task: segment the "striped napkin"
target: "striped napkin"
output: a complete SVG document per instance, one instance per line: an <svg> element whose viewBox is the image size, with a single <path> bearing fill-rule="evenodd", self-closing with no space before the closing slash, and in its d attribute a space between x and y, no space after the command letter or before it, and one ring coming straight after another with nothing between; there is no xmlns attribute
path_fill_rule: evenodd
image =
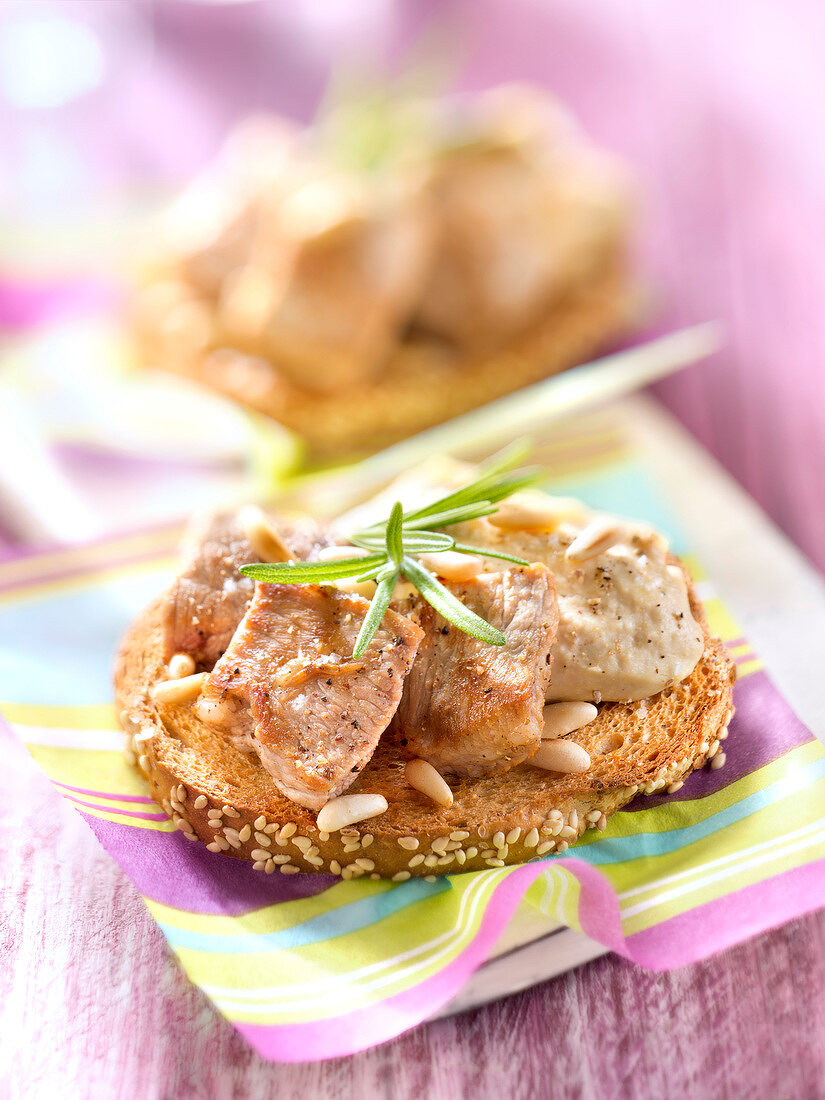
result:
<svg viewBox="0 0 825 1100"><path fill-rule="evenodd" d="M539 937L559 920L644 966L659 969L681 966L825 903L825 751L785 703L703 573L619 422L607 412L568 425L537 456L548 468L547 488L650 521L666 531L696 577L713 629L724 639L739 668L725 767L693 774L676 796L640 798L611 818L604 834L592 831L572 850L523 865L396 884L361 879L343 882L326 875L270 875L186 840L152 801L141 778L127 765L110 695L113 651L130 620L171 578L179 529L171 525L0 562L0 711L62 794L84 815L102 844L135 883L187 974L264 1057L286 1061L316 1060L350 1053L389 1039L432 1015L454 996L471 973L486 959L514 914Z"/></svg>

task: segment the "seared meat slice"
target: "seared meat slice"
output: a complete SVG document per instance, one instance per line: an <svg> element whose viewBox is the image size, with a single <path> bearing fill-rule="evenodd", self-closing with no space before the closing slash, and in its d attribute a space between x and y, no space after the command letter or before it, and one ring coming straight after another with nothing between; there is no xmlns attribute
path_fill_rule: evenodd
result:
<svg viewBox="0 0 825 1100"><path fill-rule="evenodd" d="M471 581L447 585L462 602L505 634L506 646L494 647L460 632L420 599L414 616L425 632L416 661L408 678L394 728L407 755L425 759L444 774L474 777L507 770L531 756L540 746L545 691L551 673L550 652L558 624L558 610L552 574L541 564L477 576Z"/></svg>
<svg viewBox="0 0 825 1100"><path fill-rule="evenodd" d="M403 683L413 661L423 633L409 618L389 610L366 653L355 662L350 656L369 605L365 599L320 586L261 584L230 645L208 679L196 711L202 720L223 730L241 746L258 753L262 763L284 794L298 804L317 810L349 786L370 759L401 698Z"/></svg>
<svg viewBox="0 0 825 1100"><path fill-rule="evenodd" d="M179 652L189 653L198 664L211 668L227 647L252 598L255 582L239 573L240 566L260 560L253 550L237 516L223 514L210 516L194 524L185 537L183 547L184 566L170 589L164 635L166 659ZM314 556L318 549L335 540L311 520L303 520L298 523L286 524L279 521L277 527L296 559L306 559Z"/></svg>

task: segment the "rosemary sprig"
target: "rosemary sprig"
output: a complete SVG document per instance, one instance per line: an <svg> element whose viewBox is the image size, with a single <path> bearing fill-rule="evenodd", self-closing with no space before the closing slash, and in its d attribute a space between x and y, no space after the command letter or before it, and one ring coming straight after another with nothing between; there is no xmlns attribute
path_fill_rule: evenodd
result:
<svg viewBox="0 0 825 1100"><path fill-rule="evenodd" d="M368 553L362 556L322 562L299 562L259 563L242 566L241 573L258 581L274 583L325 583L344 578L377 581L377 588L355 644L353 658L362 656L380 626L398 580L404 576L438 613L462 631L492 645L505 645L504 635L464 605L416 559L419 554L435 554L450 550L466 554L479 554L524 565L528 564L523 558L458 542L442 529L494 513L498 502L535 481L539 475L539 470L510 471L524 456L524 445L516 444L486 462L475 480L424 507L405 512L400 501L393 506L389 518L351 536L352 544Z"/></svg>

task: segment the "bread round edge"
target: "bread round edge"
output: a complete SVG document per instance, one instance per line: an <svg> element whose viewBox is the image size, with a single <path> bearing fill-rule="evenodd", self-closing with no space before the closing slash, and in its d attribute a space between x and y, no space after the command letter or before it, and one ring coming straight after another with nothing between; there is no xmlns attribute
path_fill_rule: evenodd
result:
<svg viewBox="0 0 825 1100"><path fill-rule="evenodd" d="M692 608L704 635L704 652L690 676L657 695L635 703L603 703L593 723L568 736L590 752L591 768L582 775L561 775L523 764L502 775L453 783L454 806L442 810L405 783L404 762L389 738L383 738L372 760L347 793L372 791L384 794L389 805L386 813L332 834L318 831L314 813L284 798L259 763L201 724L189 705L157 705L150 696L153 684L167 678L161 641L164 598L155 601L135 621L120 647L115 670L116 697L129 760L147 780L153 797L188 839L205 843L211 851L250 861L263 873L331 873L347 879L364 876L402 881L415 876L442 875L521 863L565 850L590 828L604 829L607 818L638 795L676 790L691 772L719 755L733 711L732 692L736 668L720 640L709 635L702 608L689 581Z"/></svg>

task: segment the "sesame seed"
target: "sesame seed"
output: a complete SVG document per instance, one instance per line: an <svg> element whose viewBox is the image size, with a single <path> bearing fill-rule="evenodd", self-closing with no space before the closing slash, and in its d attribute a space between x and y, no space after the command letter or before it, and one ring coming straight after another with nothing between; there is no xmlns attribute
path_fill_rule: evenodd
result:
<svg viewBox="0 0 825 1100"><path fill-rule="evenodd" d="M375 863L370 859L360 857L355 860L356 865L366 871L373 871L375 868Z"/></svg>
<svg viewBox="0 0 825 1100"><path fill-rule="evenodd" d="M185 812L185 807L178 799L172 798L170 801L173 810L178 813L181 814Z"/></svg>
<svg viewBox="0 0 825 1100"><path fill-rule="evenodd" d="M247 823L239 832L239 838L242 842L246 842L250 839L252 832L251 826Z"/></svg>
<svg viewBox="0 0 825 1100"><path fill-rule="evenodd" d="M271 858L266 861L264 869L266 874L270 874L274 873L276 865L274 859Z"/></svg>
<svg viewBox="0 0 825 1100"><path fill-rule="evenodd" d="M279 825L276 821L265 825L263 831L269 834L273 834L278 831Z"/></svg>
<svg viewBox="0 0 825 1100"><path fill-rule="evenodd" d="M197 810L203 809L208 803L208 799L205 795L201 794L196 799L194 803L194 808Z"/></svg>
<svg viewBox="0 0 825 1100"><path fill-rule="evenodd" d="M505 866L504 860L494 857L492 858L487 858L485 861L488 866L495 867L501 867Z"/></svg>
<svg viewBox="0 0 825 1100"><path fill-rule="evenodd" d="M438 859L437 855L427 855L424 860L424 865L428 867L433 867L437 865Z"/></svg>
<svg viewBox="0 0 825 1100"><path fill-rule="evenodd" d="M234 807L227 804L222 807L224 815L235 818L240 816L239 811Z"/></svg>
<svg viewBox="0 0 825 1100"><path fill-rule="evenodd" d="M352 879L353 873L349 867L344 867L340 873L341 877L346 881Z"/></svg>
<svg viewBox="0 0 825 1100"><path fill-rule="evenodd" d="M667 789L669 794L674 794L684 786L684 780L680 780L670 784Z"/></svg>
<svg viewBox="0 0 825 1100"><path fill-rule="evenodd" d="M374 835L367 833L361 839L361 845L362 849L369 847L374 841Z"/></svg>
<svg viewBox="0 0 825 1100"><path fill-rule="evenodd" d="M431 850L434 852L443 853L446 849L449 839L446 835L435 839L431 843Z"/></svg>
<svg viewBox="0 0 825 1100"><path fill-rule="evenodd" d="M458 849L455 853L455 857L456 861L459 865L463 865L466 861L466 854L463 849Z"/></svg>
<svg viewBox="0 0 825 1100"><path fill-rule="evenodd" d="M337 875L341 875L341 866L339 862L334 859L330 861L330 870L333 874Z"/></svg>
<svg viewBox="0 0 825 1100"><path fill-rule="evenodd" d="M258 860L253 863L253 869L257 871L265 870L265 861Z"/></svg>
<svg viewBox="0 0 825 1100"><path fill-rule="evenodd" d="M376 881L380 881L380 880L382 876L378 873L373 873L369 876L371 880Z"/></svg>
<svg viewBox="0 0 825 1100"><path fill-rule="evenodd" d="M398 882L402 882L408 880L411 876L409 871L403 870L398 872L392 876L392 881Z"/></svg>
<svg viewBox="0 0 825 1100"><path fill-rule="evenodd" d="M536 848L539 842L539 833L538 831L534 826L526 835L524 839L524 846L528 848Z"/></svg>
<svg viewBox="0 0 825 1100"><path fill-rule="evenodd" d="M280 869L282 874L292 874L299 873L299 868L290 864L286 864L282 865Z"/></svg>
<svg viewBox="0 0 825 1100"><path fill-rule="evenodd" d="M469 838L470 834L469 832L463 830L459 830L450 833L450 841L462 841Z"/></svg>
<svg viewBox="0 0 825 1100"><path fill-rule="evenodd" d="M577 832L578 828L578 813L574 808L571 812L568 818L568 826Z"/></svg>
<svg viewBox="0 0 825 1100"><path fill-rule="evenodd" d="M309 854L305 855L305 860L312 865L316 867L322 867L325 861L319 855Z"/></svg>
<svg viewBox="0 0 825 1100"><path fill-rule="evenodd" d="M466 849L466 854L468 859L475 858L478 854L478 849L479 848L472 846Z"/></svg>
<svg viewBox="0 0 825 1100"><path fill-rule="evenodd" d="M330 838L330 833L323 831L319 831L319 840L322 842L327 842Z"/></svg>
<svg viewBox="0 0 825 1100"><path fill-rule="evenodd" d="M594 824L596 823L601 815L601 811L597 809L588 812L586 820Z"/></svg>
<svg viewBox="0 0 825 1100"><path fill-rule="evenodd" d="M448 853L438 858L437 863L438 866L445 866L449 865L453 861L455 857L453 853Z"/></svg>
<svg viewBox="0 0 825 1100"><path fill-rule="evenodd" d="M577 830L569 826L565 826L560 830L560 835L564 838L571 839L577 837Z"/></svg>
<svg viewBox="0 0 825 1100"><path fill-rule="evenodd" d="M206 845L207 850L211 852L218 853L222 851L221 847L217 843L213 841Z"/></svg>
<svg viewBox="0 0 825 1100"><path fill-rule="evenodd" d="M143 754L138 757L138 765L143 772L148 772L149 760L147 755Z"/></svg>
<svg viewBox="0 0 825 1100"><path fill-rule="evenodd" d="M271 857L271 862L275 865L281 865L289 863L291 859L291 856L284 854L276 854Z"/></svg>
<svg viewBox="0 0 825 1100"><path fill-rule="evenodd" d="M228 842L233 848L238 849L241 847L241 841L237 838L237 834L233 835L227 835L225 830L225 835Z"/></svg>
<svg viewBox="0 0 825 1100"><path fill-rule="evenodd" d="M555 846L555 841L545 841L536 848L536 854L540 856L545 854L553 850Z"/></svg>
<svg viewBox="0 0 825 1100"><path fill-rule="evenodd" d="M606 814L602 813L599 818L596 824L599 831L605 831L607 823L607 819Z"/></svg>
<svg viewBox="0 0 825 1100"><path fill-rule="evenodd" d="M425 858L424 854L419 853L415 855L410 859L408 863L408 867L412 868L417 866L424 862Z"/></svg>
<svg viewBox="0 0 825 1100"><path fill-rule="evenodd" d="M495 858L498 852L494 849L488 849L490 848L482 850L482 858Z"/></svg>
<svg viewBox="0 0 825 1100"><path fill-rule="evenodd" d="M304 836L298 835L293 838L293 845L304 853L308 852L312 845L312 843L310 839Z"/></svg>
<svg viewBox="0 0 825 1100"><path fill-rule="evenodd" d="M257 842L261 845L265 847L270 847L272 842L271 837L266 834L262 832L256 831L254 835Z"/></svg>
<svg viewBox="0 0 825 1100"><path fill-rule="evenodd" d="M222 851L228 851L230 846L228 841L224 837L220 835L216 835L214 839L214 843L218 844Z"/></svg>
<svg viewBox="0 0 825 1100"><path fill-rule="evenodd" d="M565 840L561 840L557 845L557 851L562 852L566 851L569 847L569 843Z"/></svg>
<svg viewBox="0 0 825 1100"><path fill-rule="evenodd" d="M208 809L207 816L208 818L214 820L221 820L223 815L223 811L215 808Z"/></svg>
<svg viewBox="0 0 825 1100"><path fill-rule="evenodd" d="M279 834L279 837L283 839L287 839L292 836L297 832L297 828L295 824L290 822L284 825Z"/></svg>
<svg viewBox="0 0 825 1100"><path fill-rule="evenodd" d="M271 857L271 853L265 850L259 849L255 849L250 853L253 860L266 862L265 861Z"/></svg>
<svg viewBox="0 0 825 1100"><path fill-rule="evenodd" d="M428 882L433 883L437 881L437 876L430 874L425 876L424 877L424 881Z"/></svg>
<svg viewBox="0 0 825 1100"><path fill-rule="evenodd" d="M462 847L461 842L457 841L449 840L445 847L445 852L453 852L458 850Z"/></svg>
<svg viewBox="0 0 825 1100"><path fill-rule="evenodd" d="M712 770L718 770L723 767L726 761L726 754L723 752L719 752L713 759L710 766Z"/></svg>
<svg viewBox="0 0 825 1100"><path fill-rule="evenodd" d="M549 831L549 835L554 836L554 837L559 835L564 827L564 823L563 818L562 820L554 822Z"/></svg>
<svg viewBox="0 0 825 1100"><path fill-rule="evenodd" d="M263 831L267 824L267 820L264 815L260 815L255 819L254 824L254 828L259 831Z"/></svg>
<svg viewBox="0 0 825 1100"><path fill-rule="evenodd" d="M194 841L199 839L197 835L193 832L184 832L185 838L191 841Z"/></svg>
<svg viewBox="0 0 825 1100"><path fill-rule="evenodd" d="M507 845L516 843L519 839L521 835L521 827L515 827L508 832L506 836L506 841Z"/></svg>
<svg viewBox="0 0 825 1100"><path fill-rule="evenodd" d="M353 844L345 844L343 847L343 851L346 853L350 853L359 850L361 846L360 842Z"/></svg>
<svg viewBox="0 0 825 1100"><path fill-rule="evenodd" d="M502 848L505 844L505 836L502 831L498 831L493 835L492 842L494 847L498 849Z"/></svg>
<svg viewBox="0 0 825 1100"><path fill-rule="evenodd" d="M408 836L398 838L397 843L403 848L411 851L416 850L419 846L419 841L417 838Z"/></svg>
<svg viewBox="0 0 825 1100"><path fill-rule="evenodd" d="M486 827L480 827L477 834L480 839L487 839L490 835L490 829Z"/></svg>

